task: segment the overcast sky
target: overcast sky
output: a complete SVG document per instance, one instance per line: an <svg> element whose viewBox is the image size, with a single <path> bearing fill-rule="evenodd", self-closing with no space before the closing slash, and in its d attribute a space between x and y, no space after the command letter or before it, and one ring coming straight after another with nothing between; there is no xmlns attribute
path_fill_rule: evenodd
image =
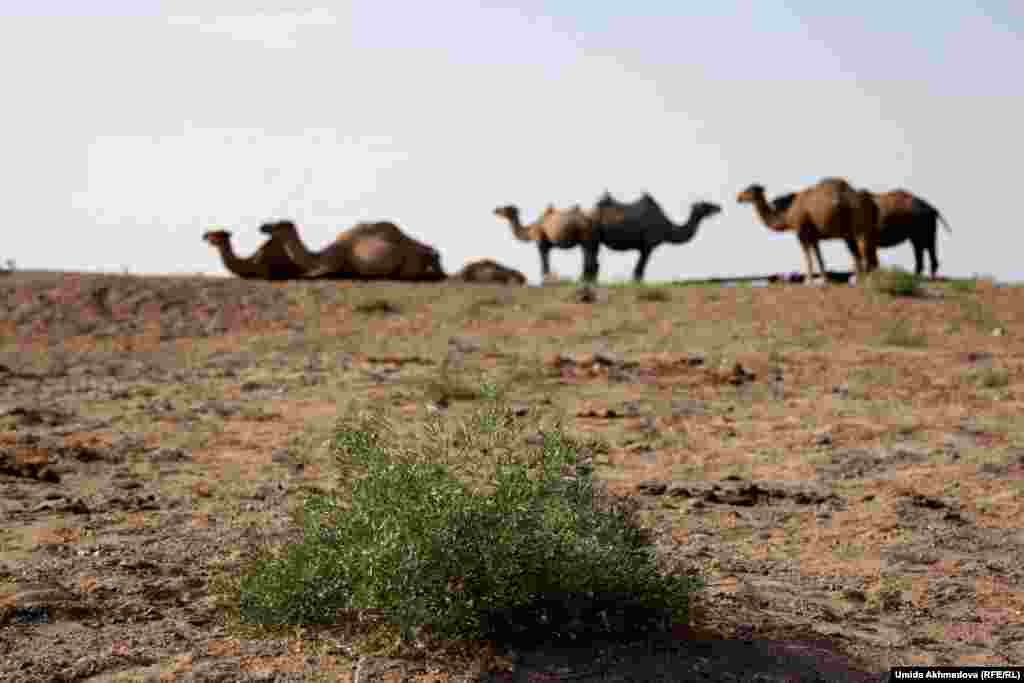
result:
<svg viewBox="0 0 1024 683"><path fill-rule="evenodd" d="M735 196L746 185L759 181L773 196L836 174L875 192L904 186L938 206L954 229L938 239L942 273L1024 280L1024 227L1014 202L1024 183L1024 5L1019 0L981 2L867 1L841 4L807 0L609 2L600 0L500 3L453 0L337 3L329 7L279 2L100 0L0 0L0 48L5 96L0 134L6 221L0 259L14 258L20 268L223 274L218 256L200 237L212 225L231 228L243 256L261 244L258 223L274 218L293 218L310 248L319 248L359 220L393 220L413 236L436 246L449 273L475 258L492 257L540 279L536 246L517 242L491 209L513 202L530 221L548 204L590 206L606 188L623 201L650 191L673 219L682 222L694 200L722 203L724 213L706 222L692 243L656 250L648 270L648 280L801 270L804 264L795 237L770 233ZM628 277L637 256L602 251L602 281ZM579 276L581 254L557 251L552 264L562 276ZM823 251L829 268L850 269L850 258L841 242L829 242ZM907 244L880 252L883 263L913 267L912 248Z"/></svg>

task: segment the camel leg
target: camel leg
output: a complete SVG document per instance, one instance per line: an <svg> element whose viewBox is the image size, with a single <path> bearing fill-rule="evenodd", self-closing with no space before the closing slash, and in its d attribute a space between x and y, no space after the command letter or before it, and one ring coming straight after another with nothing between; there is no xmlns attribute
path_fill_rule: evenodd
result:
<svg viewBox="0 0 1024 683"><path fill-rule="evenodd" d="M540 255L542 276L542 281L548 281L550 274L550 252L552 247L551 244L545 241L540 241L538 244L538 250Z"/></svg>
<svg viewBox="0 0 1024 683"><path fill-rule="evenodd" d="M640 250L640 255L634 269L633 278L635 282L642 282L644 277L646 266L653 249L645 248Z"/></svg>
<svg viewBox="0 0 1024 683"><path fill-rule="evenodd" d="M861 237L860 246L861 252L865 267L867 272L872 272L878 269L879 265L877 249L877 238L875 234L870 233Z"/></svg>
<svg viewBox="0 0 1024 683"><path fill-rule="evenodd" d="M935 277L939 266L936 251L936 237L937 233L936 226L933 221L932 228L930 234L926 239L922 240L922 250L927 251L929 256L932 278ZM923 271L923 263L922 268Z"/></svg>
<svg viewBox="0 0 1024 683"><path fill-rule="evenodd" d="M801 246L803 250L805 263L806 277L805 284L810 285L814 285L813 277L814 273L813 270L812 247L813 249L812 243L801 241Z"/></svg>
<svg viewBox="0 0 1024 683"><path fill-rule="evenodd" d="M826 269L820 247L820 242L816 240L813 243L813 251L816 258L821 276L823 282L827 282L827 276Z"/></svg>
<svg viewBox="0 0 1024 683"><path fill-rule="evenodd" d="M915 275L921 276L924 269L924 253L925 249L924 245L914 241L912 244L914 250L915 264Z"/></svg>
<svg viewBox="0 0 1024 683"><path fill-rule="evenodd" d="M855 270L859 281L864 271L864 263L863 256L856 240L852 238L845 238L846 243L853 257Z"/></svg>
<svg viewBox="0 0 1024 683"><path fill-rule="evenodd" d="M593 283L598 279L599 267L598 254L599 248L599 244L583 244L583 251L584 256L583 267L583 280Z"/></svg>
<svg viewBox="0 0 1024 683"><path fill-rule="evenodd" d="M864 235L858 239L857 244L860 254L861 265L865 275L877 270L878 266L877 247L874 240L871 235Z"/></svg>

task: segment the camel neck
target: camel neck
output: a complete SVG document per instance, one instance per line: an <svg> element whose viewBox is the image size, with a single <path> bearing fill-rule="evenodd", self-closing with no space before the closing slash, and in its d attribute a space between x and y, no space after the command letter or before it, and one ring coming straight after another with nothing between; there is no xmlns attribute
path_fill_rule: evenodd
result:
<svg viewBox="0 0 1024 683"><path fill-rule="evenodd" d="M523 241L531 241L530 234L530 227L523 225L518 215L507 218L516 239Z"/></svg>
<svg viewBox="0 0 1024 683"><path fill-rule="evenodd" d="M755 209L763 223L769 228L773 230L781 230L778 226L785 213L784 211L774 211L765 198L763 194L758 194L755 198L754 203Z"/></svg>
<svg viewBox="0 0 1024 683"><path fill-rule="evenodd" d="M699 227L700 219L696 217L692 210L690 216L684 224L679 225L673 224L667 241L676 244L682 244L691 241L694 237Z"/></svg>
<svg viewBox="0 0 1024 683"><path fill-rule="evenodd" d="M217 247L225 267L231 272L242 277L253 274L255 269L250 262L237 256L230 242L217 244Z"/></svg>

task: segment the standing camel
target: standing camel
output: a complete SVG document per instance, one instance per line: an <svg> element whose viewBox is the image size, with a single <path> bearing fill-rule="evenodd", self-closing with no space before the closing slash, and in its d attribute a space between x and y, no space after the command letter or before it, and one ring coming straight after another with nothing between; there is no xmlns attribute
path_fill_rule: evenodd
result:
<svg viewBox="0 0 1024 683"><path fill-rule="evenodd" d="M547 281L550 277L550 252L553 247L568 249L580 246L583 250L583 280L590 282L597 280L598 268L597 258L599 246L592 220L577 205L568 209L560 210L549 205L540 218L533 223L524 226L521 222L518 208L512 204L494 209L493 213L509 222L515 238L525 242L536 242L540 254L542 278Z"/></svg>
<svg viewBox="0 0 1024 683"><path fill-rule="evenodd" d="M319 252L310 252L300 239L295 224L289 220L262 225L260 231L280 240L289 257L302 268L304 277L311 278L328 277L338 279L383 279L421 281L443 280L447 277L442 268L437 250L410 237L394 224L389 222L360 223L343 232L330 244Z"/></svg>
<svg viewBox="0 0 1024 683"><path fill-rule="evenodd" d="M936 242L938 223L942 223L947 232L952 233L948 223L938 210L925 200L905 190L898 189L883 193L873 193L872 196L879 210L878 248L887 248L895 246L909 240L913 246L915 259L915 273L920 276L924 269L924 251L929 254L931 277L935 277L939 266L936 251ZM774 211L786 210L796 197L796 193L789 193L775 198L768 203Z"/></svg>
<svg viewBox="0 0 1024 683"><path fill-rule="evenodd" d="M889 247L909 240L913 246L915 258L915 274L921 275L924 265L923 252L927 251L929 256L931 277L935 278L939 265L936 253L937 224L941 221L947 232L951 233L951 228L945 219L937 209L925 200L903 189L898 189L887 192L872 194L879 210L879 228L878 243L879 247Z"/></svg>
<svg viewBox="0 0 1024 683"><path fill-rule="evenodd" d="M302 277L303 270L288 255L280 239L270 238L249 257L240 257L236 255L231 243L232 232L224 230L215 230L204 233L203 239L217 249L227 270L239 277L250 279L284 280Z"/></svg>
<svg viewBox="0 0 1024 683"><path fill-rule="evenodd" d="M738 203L752 203L764 224L773 231L792 231L796 233L804 254L807 283L813 284L814 260L815 256L824 282L828 279L819 244L821 239L844 239L852 255L858 279L878 266L877 254L878 208L869 192L854 190L845 180L838 178L826 178L815 185L796 194L791 203L783 209L778 203L774 207L766 201L764 187L756 184L749 186L737 196Z"/></svg>
<svg viewBox="0 0 1024 683"><path fill-rule="evenodd" d="M631 203L620 203L606 191L590 213L596 227L600 245L616 251L636 250L640 252L633 274L634 281L639 282L643 281L646 266L654 249L663 243L685 244L694 238L702 220L721 212L721 206L703 201L692 204L689 218L686 223L678 225L673 223L650 194L645 193L642 197Z"/></svg>

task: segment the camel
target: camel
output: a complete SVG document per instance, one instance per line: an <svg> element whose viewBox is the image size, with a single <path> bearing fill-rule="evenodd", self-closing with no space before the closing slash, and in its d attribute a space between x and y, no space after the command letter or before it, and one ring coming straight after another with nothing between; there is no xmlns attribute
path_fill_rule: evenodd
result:
<svg viewBox="0 0 1024 683"><path fill-rule="evenodd" d="M550 204L539 219L531 224L524 226L521 222L518 208L512 204L494 209L493 213L509 222L516 239L526 242L536 242L540 256L543 280L550 280L550 252L553 247L568 249L581 246L583 250L583 280L590 282L596 281L598 268L597 257L599 246L596 237L593 222L577 205L565 210L556 209Z"/></svg>
<svg viewBox="0 0 1024 683"><path fill-rule="evenodd" d="M870 193L863 190L855 190L842 178L829 177L795 195L787 205L777 199L773 207L765 198L765 188L757 184L751 185L739 194L736 200L740 203L752 203L764 224L771 230L795 232L803 250L806 268L806 283L813 284L814 269L813 260L815 256L824 282L828 280L819 244L821 239L844 239L853 257L859 282L863 275L877 268L878 215L879 210Z"/></svg>
<svg viewBox="0 0 1024 683"><path fill-rule="evenodd" d="M239 277L249 279L286 280L300 277L303 271L289 257L279 239L272 238L263 243L255 253L245 259L236 255L231 244L232 232L224 230L213 230L204 233L203 239L217 249L227 270Z"/></svg>
<svg viewBox="0 0 1024 683"><path fill-rule="evenodd" d="M362 222L344 231L330 244L319 252L310 252L300 239L295 224L289 220L262 225L260 231L280 240L289 257L303 269L303 276L307 278L329 277L339 279L385 279L419 281L438 281L447 277L442 268L437 250L408 236L392 222Z"/></svg>
<svg viewBox="0 0 1024 683"><path fill-rule="evenodd" d="M931 269L931 277L935 278L938 268L938 262L936 252L936 237L938 222L942 223L947 232L951 234L951 229L948 223L938 210L928 202L903 189L898 189L883 193L873 193L872 196L879 209L878 248L887 248L895 246L909 240L914 248L915 262L915 274L921 275L924 268L924 251L928 252ZM769 202L774 211L784 211L796 197L796 193L789 193L775 198Z"/></svg>
<svg viewBox="0 0 1024 683"><path fill-rule="evenodd" d="M935 277L939 266L936 253L936 241L937 225L940 221L948 233L952 233L949 224L937 209L925 200L903 189L898 189L872 195L879 210L879 224L878 247L891 247L909 239L913 247L915 258L915 273L920 276L923 271L924 252L928 251L931 277Z"/></svg>
<svg viewBox="0 0 1024 683"><path fill-rule="evenodd" d="M590 213L597 227L599 244L616 251L637 250L640 254L633 273L633 279L637 282L643 281L646 266L653 250L662 243L683 244L693 240L702 220L722 211L719 205L703 201L692 204L689 219L679 226L671 221L651 195L646 193L636 201L626 204L618 202L606 191Z"/></svg>
<svg viewBox="0 0 1024 683"><path fill-rule="evenodd" d="M525 285L528 279L519 271L505 266L489 259L484 259L467 263L453 278L467 282L503 284L508 285Z"/></svg>

